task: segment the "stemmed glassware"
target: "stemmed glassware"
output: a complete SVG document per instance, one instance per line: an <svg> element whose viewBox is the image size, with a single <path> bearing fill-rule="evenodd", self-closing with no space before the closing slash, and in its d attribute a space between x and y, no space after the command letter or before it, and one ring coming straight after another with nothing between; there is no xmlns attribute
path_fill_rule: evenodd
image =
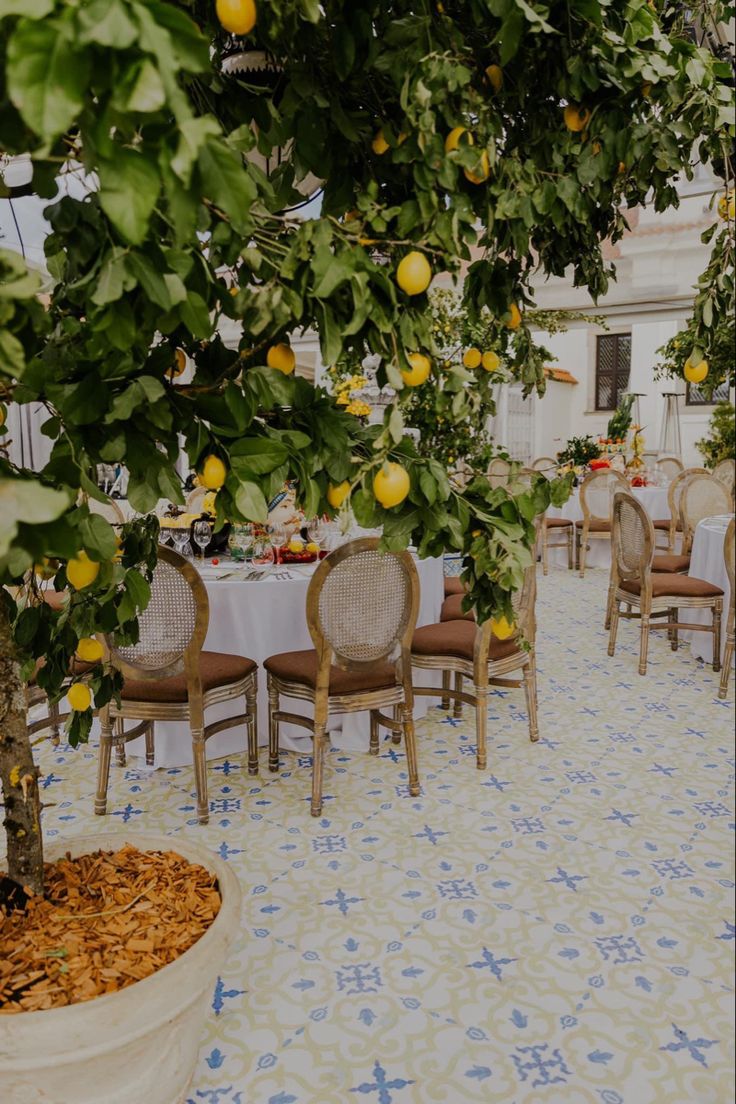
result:
<svg viewBox="0 0 736 1104"><path fill-rule="evenodd" d="M251 561L253 567L261 567L266 568L272 565L275 561L275 555L274 548L269 537L265 536L259 536L254 541L252 550Z"/></svg>
<svg viewBox="0 0 736 1104"><path fill-rule="evenodd" d="M207 521L202 519L195 522L193 529L193 538L200 550L201 557L204 559L205 549L210 543L212 537L211 524Z"/></svg>
<svg viewBox="0 0 736 1104"><path fill-rule="evenodd" d="M175 528L172 532L173 541L175 549L180 555L186 555L186 550L189 545L189 529L181 527L183 528Z"/></svg>

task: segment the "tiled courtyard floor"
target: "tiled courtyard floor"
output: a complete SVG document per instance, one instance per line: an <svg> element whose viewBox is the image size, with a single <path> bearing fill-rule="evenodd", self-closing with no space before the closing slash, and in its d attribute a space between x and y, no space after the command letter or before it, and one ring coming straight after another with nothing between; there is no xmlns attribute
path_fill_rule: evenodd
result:
<svg viewBox="0 0 736 1104"><path fill-rule="evenodd" d="M601 622L607 576L594 570L583 580L558 569L540 582L538 651L541 742L529 745L522 690L497 691L491 699L488 771L476 772L470 712L459 722L434 708L418 728L422 796L408 797L402 750L385 743L380 758L334 751L327 757L325 816L309 818L309 761L285 754L281 774L248 778L244 756L214 763L210 771L211 823L204 829L195 824L192 769L149 773L135 760L113 772L107 823L92 815L96 749L41 749L48 837L70 836L114 826L189 835L217 850L233 865L244 890L242 934L216 988L188 1104L464 1104L725 1104L733 1098L733 681L727 702L718 702L714 674L654 633L648 677L636 674L637 626L621 624L617 657L607 658Z"/></svg>

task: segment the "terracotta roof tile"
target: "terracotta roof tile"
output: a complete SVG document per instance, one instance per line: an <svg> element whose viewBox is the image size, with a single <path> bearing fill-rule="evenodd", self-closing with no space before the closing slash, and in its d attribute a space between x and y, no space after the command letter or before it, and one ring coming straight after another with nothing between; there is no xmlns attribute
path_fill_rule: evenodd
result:
<svg viewBox="0 0 736 1104"><path fill-rule="evenodd" d="M569 383L574 385L578 384L579 380L569 372L563 369L548 366L543 369L546 377L559 382Z"/></svg>

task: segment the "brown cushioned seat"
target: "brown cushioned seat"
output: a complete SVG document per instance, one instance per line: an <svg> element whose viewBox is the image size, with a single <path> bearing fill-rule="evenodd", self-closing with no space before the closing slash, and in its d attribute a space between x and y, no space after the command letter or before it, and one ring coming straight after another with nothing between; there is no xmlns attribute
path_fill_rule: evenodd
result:
<svg viewBox="0 0 736 1104"><path fill-rule="evenodd" d="M388 688L397 684L396 672L394 664L386 662L367 663L364 670L346 671L334 665L330 668L329 692L332 696ZM281 681L294 682L315 688L318 670L317 652L313 650L303 650L277 654L269 657L264 663L265 669Z"/></svg>
<svg viewBox="0 0 736 1104"><path fill-rule="evenodd" d="M652 596L657 597L714 598L723 595L723 590L717 586L701 579L685 575L660 573L652 575ZM623 581L620 585L622 590L635 594L640 594L640 583L636 581Z"/></svg>
<svg viewBox="0 0 736 1104"><path fill-rule="evenodd" d="M564 518L558 518L552 517L544 519L544 524L546 528L567 528L572 527L573 524L572 520Z"/></svg>
<svg viewBox="0 0 736 1104"><path fill-rule="evenodd" d="M671 519L658 519L653 521L654 530L662 530L669 531L671 523ZM675 528L677 532L681 532L682 530L680 522L678 521Z"/></svg>
<svg viewBox="0 0 736 1104"><path fill-rule="evenodd" d="M465 613L462 608L462 604L464 597L464 593L459 593L447 597L442 604L440 616L440 622L459 620L475 621L475 616L472 611Z"/></svg>
<svg viewBox="0 0 736 1104"><path fill-rule="evenodd" d="M243 679L257 669L257 664L249 658L223 653L203 651L200 655L200 669L203 693ZM183 673L176 676L154 680L149 680L130 678L125 680L121 696L123 700L134 701L166 703L183 703L188 700L186 675Z"/></svg>
<svg viewBox="0 0 736 1104"><path fill-rule="evenodd" d="M606 533L611 532L612 526L611 521L604 519L598 519L594 518L590 520L588 528L589 532L595 533L596 532ZM583 527L583 521L577 521L576 524L581 530Z"/></svg>
<svg viewBox="0 0 736 1104"><path fill-rule="evenodd" d="M656 573L676 573L687 571L690 565L690 555L684 554L662 554L653 556L652 567L652 571Z"/></svg>
<svg viewBox="0 0 736 1104"><path fill-rule="evenodd" d="M453 577L449 576L444 578L444 594L445 598L458 594L463 595L466 593L464 584L462 582L459 577Z"/></svg>
<svg viewBox="0 0 736 1104"><path fill-rule="evenodd" d="M451 656L473 661L477 629L475 625L466 620L455 620L422 627L415 631L412 646L412 653L418 656L425 655ZM498 660L510 655L519 650L516 638L501 641L492 635L489 650L489 659Z"/></svg>

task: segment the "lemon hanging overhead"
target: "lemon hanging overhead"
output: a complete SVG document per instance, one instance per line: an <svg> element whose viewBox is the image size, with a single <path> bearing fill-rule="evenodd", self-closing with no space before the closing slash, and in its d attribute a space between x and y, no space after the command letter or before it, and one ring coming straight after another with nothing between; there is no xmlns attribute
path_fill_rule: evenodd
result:
<svg viewBox="0 0 736 1104"><path fill-rule="evenodd" d="M224 484L227 474L227 468L221 459L213 454L209 454L205 460L200 475L200 483L209 490L217 490Z"/></svg>
<svg viewBox="0 0 736 1104"><path fill-rule="evenodd" d="M707 360L703 358L695 360L692 353L686 361L684 367L684 375L686 380L693 385L697 385L703 382L707 376L709 371L709 365Z"/></svg>
<svg viewBox="0 0 736 1104"><path fill-rule="evenodd" d="M421 252L414 250L405 255L399 264L396 273L396 281L399 287L408 295L413 296L423 293L428 287L432 278L432 269L426 257Z"/></svg>
<svg viewBox="0 0 736 1104"><path fill-rule="evenodd" d="M410 478L408 472L400 464L393 462L386 462L376 475L373 482L373 489L375 498L384 508L389 509L401 503L408 495L410 488Z"/></svg>
<svg viewBox="0 0 736 1104"><path fill-rule="evenodd" d="M426 355L418 353L411 353L407 358L410 368L406 370L402 368L401 373L404 383L411 387L417 387L427 381L431 371L431 361Z"/></svg>
<svg viewBox="0 0 736 1104"><path fill-rule="evenodd" d="M257 17L257 12L255 0L216 0L216 13L219 21L223 28L233 34L239 36L248 35L256 25Z"/></svg>

